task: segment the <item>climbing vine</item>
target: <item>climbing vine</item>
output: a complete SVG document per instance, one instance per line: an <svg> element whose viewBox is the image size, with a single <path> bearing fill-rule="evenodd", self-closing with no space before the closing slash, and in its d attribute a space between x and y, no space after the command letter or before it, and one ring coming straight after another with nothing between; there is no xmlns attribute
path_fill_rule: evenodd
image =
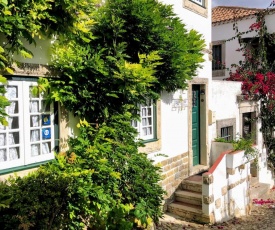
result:
<svg viewBox="0 0 275 230"><path fill-rule="evenodd" d="M273 8L267 8L267 9L260 11L256 15L256 22L251 25L248 31L240 32L238 29L237 23L234 24L234 28L236 32L236 37L239 41L241 49L237 50L243 53L244 59L237 64L232 65L232 68L230 72L230 77L226 80L237 81L242 81L242 93L246 99L253 98L258 100L260 104L260 112L258 118L261 122L261 131L263 136L264 144L267 150L269 158L274 166L275 164L274 158L275 150L275 138L274 134L275 128L275 57L275 33L269 33L265 20L267 15L273 14ZM241 36L251 32L256 32L256 35L247 42ZM270 7L275 5L272 1Z"/></svg>

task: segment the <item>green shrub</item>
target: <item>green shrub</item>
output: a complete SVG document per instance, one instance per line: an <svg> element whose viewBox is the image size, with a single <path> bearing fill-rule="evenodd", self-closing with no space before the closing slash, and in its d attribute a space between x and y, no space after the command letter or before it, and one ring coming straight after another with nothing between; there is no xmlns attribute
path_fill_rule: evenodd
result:
<svg viewBox="0 0 275 230"><path fill-rule="evenodd" d="M71 150L65 153L58 154L56 160L41 167L35 172L23 178L16 178L0 183L0 223L1 229L82 229L86 226L93 230L114 229L121 229L125 230L145 227L153 221L157 222L162 213L161 204L164 192L158 183L160 182L159 168L153 165L146 155L138 152L138 147L142 144L134 139L136 131L130 124L129 120L131 116L128 114L115 116L107 123L102 124L99 128L94 128L84 121L79 124L80 136L70 139Z"/></svg>

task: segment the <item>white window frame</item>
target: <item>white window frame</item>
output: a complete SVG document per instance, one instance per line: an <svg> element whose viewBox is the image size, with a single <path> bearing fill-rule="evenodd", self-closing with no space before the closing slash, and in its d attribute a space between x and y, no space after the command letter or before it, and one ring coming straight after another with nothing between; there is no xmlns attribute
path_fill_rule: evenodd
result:
<svg viewBox="0 0 275 230"><path fill-rule="evenodd" d="M8 82L6 87L13 86L17 87L17 97L10 100L12 102L16 102L18 107L17 113L9 114L9 107L6 108L6 113L12 117L18 117L18 128L14 129L11 127L4 127L0 130L0 134L6 134L5 145L0 146L0 149L6 149L7 152L6 161L0 161L0 171L6 169L13 168L21 166L26 166L32 164L54 159L54 155L53 151L54 147L54 108L53 103L47 106L48 111L44 111L42 107L42 103L44 105L45 100L42 94L36 96L32 96L30 92L30 87L37 86L37 82L33 81L18 81L12 80ZM12 144L11 147L17 147L18 151L19 159L10 160L8 153L9 146L11 141L7 138L12 131L19 132L19 143ZM38 102L39 108L36 112L31 111L31 102L35 102L33 101ZM38 116L38 120L35 127L31 127L32 120L31 122L32 116ZM39 155L33 155L31 146L35 147L39 146ZM31 135L34 134L33 130L37 130L37 136L38 140L32 140ZM46 133L50 130L50 134L47 137ZM44 121L42 121L42 115L44 115ZM42 154L46 152L46 151L50 151L46 154ZM41 135L43 131L45 135ZM46 122L45 120L50 120Z"/></svg>
<svg viewBox="0 0 275 230"><path fill-rule="evenodd" d="M140 105L140 109L139 113L140 117L140 121L132 121L132 125L138 132L139 133L138 138L139 138L145 141L155 139L156 135L156 126L155 128L156 122L156 113L153 102L152 100L148 102L147 105Z"/></svg>

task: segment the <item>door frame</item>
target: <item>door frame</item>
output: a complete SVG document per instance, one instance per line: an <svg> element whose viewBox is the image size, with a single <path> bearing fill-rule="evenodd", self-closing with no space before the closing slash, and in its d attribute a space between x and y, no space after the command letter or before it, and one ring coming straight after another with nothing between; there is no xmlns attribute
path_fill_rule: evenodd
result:
<svg viewBox="0 0 275 230"><path fill-rule="evenodd" d="M189 80L188 95L188 115L189 119L188 120L188 141L189 163L189 175L193 175L197 170L194 168L197 166L209 166L210 149L210 145L208 127L208 106L209 94L208 89L209 83L207 78L195 78L190 81ZM200 87L200 164L195 166L193 166L193 161L192 138L192 85L199 85Z"/></svg>

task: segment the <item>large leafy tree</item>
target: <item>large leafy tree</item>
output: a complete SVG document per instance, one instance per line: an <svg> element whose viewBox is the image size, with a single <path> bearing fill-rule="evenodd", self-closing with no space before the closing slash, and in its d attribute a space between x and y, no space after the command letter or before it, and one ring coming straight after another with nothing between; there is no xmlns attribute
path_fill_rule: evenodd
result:
<svg viewBox="0 0 275 230"><path fill-rule="evenodd" d="M125 109L125 105L130 105L131 109L140 103L144 103L147 98L157 99L162 90L172 91L186 88L188 80L194 76L203 59L202 49L204 48L204 41L201 35L194 30L188 31L178 17L174 14L171 6L164 5L154 0L135 0L131 1L125 0L108 0L98 8L94 18L96 23L92 28L94 39L86 42L78 39L60 39L56 50L56 58L53 65L59 70L58 79L52 79L53 97L58 100L81 117L85 114L89 121L98 122L102 121L106 118L106 114L120 113Z"/></svg>

